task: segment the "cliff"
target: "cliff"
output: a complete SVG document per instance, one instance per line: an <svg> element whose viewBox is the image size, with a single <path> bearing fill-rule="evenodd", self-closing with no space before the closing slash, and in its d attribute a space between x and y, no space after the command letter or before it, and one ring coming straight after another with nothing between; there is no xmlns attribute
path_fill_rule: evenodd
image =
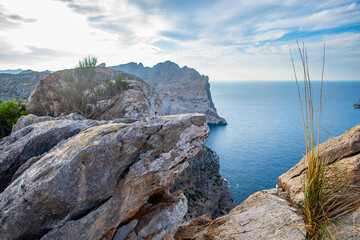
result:
<svg viewBox="0 0 360 240"><path fill-rule="evenodd" d="M157 239L172 239L187 210L187 200L181 192L169 193L169 189L174 181L188 165L188 159L196 155L209 132L205 115L193 114L148 118L130 123L125 123L120 119L112 121L98 121L85 119L79 115L74 114L64 117L37 117L33 115L22 117L17 124L11 135L0 140L0 168L2 179L0 198L0 239Z"/></svg>
<svg viewBox="0 0 360 240"><path fill-rule="evenodd" d="M185 220L190 220L205 214L210 215L213 219L226 214L235 206L231 197L227 182L222 178L219 172L220 167L219 162L219 158L217 154L203 145L198 154L189 160L189 165L175 181L174 185L171 189L172 193L179 190L183 191L188 201L188 211L185 216Z"/></svg>
<svg viewBox="0 0 360 240"><path fill-rule="evenodd" d="M208 123L222 125L226 124L225 119L219 117L211 97L209 80L207 76L201 75L194 69L186 67L181 68L173 62L168 61L163 63L159 63L153 67L145 67L141 64L131 63L110 67L111 69L120 70L136 75L143 79L153 87L154 87L160 96L166 113L169 114L192 113L198 112L206 114Z"/></svg>

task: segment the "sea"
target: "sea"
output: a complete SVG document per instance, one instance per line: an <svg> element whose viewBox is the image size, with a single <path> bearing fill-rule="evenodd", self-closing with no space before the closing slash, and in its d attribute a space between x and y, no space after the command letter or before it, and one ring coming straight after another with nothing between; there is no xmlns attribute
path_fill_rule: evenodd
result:
<svg viewBox="0 0 360 240"><path fill-rule="evenodd" d="M220 172L222 176L228 183L234 203L239 204L252 194L258 191L276 187L276 179L299 162L305 151L304 135L299 97L295 81L253 81L221 82L210 82L213 101L219 115L227 120L228 126L210 126L210 135L204 144L216 152L220 158ZM320 141L323 142L328 139L341 134L360 123L360 109L354 109L353 104L359 101L360 95L360 81L324 81L321 89L321 81L312 81L313 104L316 117L315 129L318 130L318 113L321 112L320 127ZM301 97L304 90L303 85L300 81L299 86ZM321 90L322 88L322 108L319 112Z"/></svg>

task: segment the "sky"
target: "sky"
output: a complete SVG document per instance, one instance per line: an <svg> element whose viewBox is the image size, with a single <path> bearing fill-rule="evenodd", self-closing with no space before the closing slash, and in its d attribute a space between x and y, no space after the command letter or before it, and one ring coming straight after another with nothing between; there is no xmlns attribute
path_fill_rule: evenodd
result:
<svg viewBox="0 0 360 240"><path fill-rule="evenodd" d="M311 79L320 79L324 43L325 45L325 80L360 80L360 1L345 0L202 0L15 0L0 0L0 70L10 69L57 70L75 67L79 60L89 55L96 56L99 63L105 62L108 67L131 62L142 62L146 67L169 60L179 65L194 68L202 74L209 76L210 81L261 80L290 80L294 78L289 51L291 47L299 73L301 69L298 60L296 41L306 44L310 66Z"/></svg>

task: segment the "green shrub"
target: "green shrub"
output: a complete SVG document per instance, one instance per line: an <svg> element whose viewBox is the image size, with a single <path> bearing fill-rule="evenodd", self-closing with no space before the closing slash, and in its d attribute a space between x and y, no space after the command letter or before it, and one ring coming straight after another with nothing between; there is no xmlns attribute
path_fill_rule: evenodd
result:
<svg viewBox="0 0 360 240"><path fill-rule="evenodd" d="M28 114L25 110L25 105L21 104L21 100L13 99L15 100L11 100L8 102L3 102L0 106L0 138L7 136L11 133L12 128L16 123L19 118L23 115L27 115Z"/></svg>
<svg viewBox="0 0 360 240"><path fill-rule="evenodd" d="M79 65L75 67L74 73L70 72L70 71L63 74L63 81L67 84L62 92L63 100L63 105L72 112L76 112L84 116L84 117L91 118L94 112L98 112L98 106L99 96L97 91L96 93L96 82L94 78L96 72L96 68L97 58L89 56L80 61L79 60ZM89 105L91 102L94 106L93 110Z"/></svg>
<svg viewBox="0 0 360 240"><path fill-rule="evenodd" d="M119 75L115 78L115 84L116 88L120 91L123 91L128 89L128 85L127 80L126 82L121 74Z"/></svg>

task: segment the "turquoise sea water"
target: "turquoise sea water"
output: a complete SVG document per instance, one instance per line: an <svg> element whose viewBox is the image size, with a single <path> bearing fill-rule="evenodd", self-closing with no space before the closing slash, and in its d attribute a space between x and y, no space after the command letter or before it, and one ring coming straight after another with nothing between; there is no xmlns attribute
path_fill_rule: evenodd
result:
<svg viewBox="0 0 360 240"><path fill-rule="evenodd" d="M238 204L257 191L276 187L276 178L291 168L302 158L304 151L304 137L299 100L295 82L211 82L211 89L212 96L219 115L227 120L228 125L212 127L210 135L204 144L217 152L220 157L221 174L228 182L233 199ZM352 105L360 99L360 81L339 81L337 82L324 82L323 93L323 105L321 125L323 129L321 133L322 142L332 136L337 136L356 125L360 123L360 109L354 109ZM318 103L319 96L320 82L313 82L314 100Z"/></svg>

